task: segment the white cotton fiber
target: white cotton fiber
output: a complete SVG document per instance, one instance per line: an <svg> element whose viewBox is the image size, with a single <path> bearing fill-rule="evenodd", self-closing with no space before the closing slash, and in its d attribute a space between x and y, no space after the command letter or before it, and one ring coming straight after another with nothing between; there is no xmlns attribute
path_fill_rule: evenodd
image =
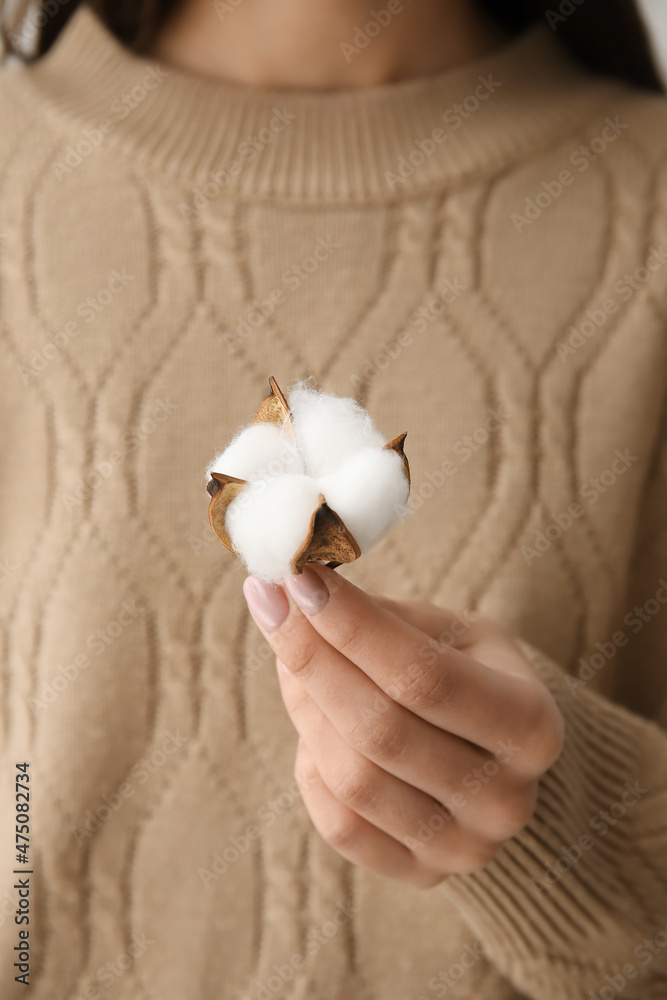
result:
<svg viewBox="0 0 667 1000"><path fill-rule="evenodd" d="M382 447L386 439L375 429L368 413L352 398L340 397L297 386L286 397L292 415L296 442L304 461L306 473L312 476L319 476L331 473L353 454L361 449L370 445Z"/></svg>
<svg viewBox="0 0 667 1000"><path fill-rule="evenodd" d="M281 430L277 425L267 422L260 422L244 428L232 441L222 453L215 458L208 471L223 473L239 479L254 480L263 477L269 478L287 473L300 474L304 473L304 465L291 432Z"/></svg>
<svg viewBox="0 0 667 1000"><path fill-rule="evenodd" d="M409 486L400 454L384 447L388 440L375 427L368 412L352 398L334 396L310 388L310 379L299 382L285 395L291 416L281 426L268 422L253 423L238 433L208 469L248 481L226 509L225 526L230 540L249 573L275 585L292 572L290 566L298 552L309 539L311 522L322 494L330 508L337 514L364 554L391 528L414 513L407 505Z"/></svg>
<svg viewBox="0 0 667 1000"><path fill-rule="evenodd" d="M291 573L290 562L307 537L311 518L318 504L320 490L316 481L305 475L282 475L271 480L256 480L248 483L227 508L225 523L231 542L242 558L248 572L272 583L277 583Z"/></svg>
<svg viewBox="0 0 667 1000"><path fill-rule="evenodd" d="M403 472L403 461L395 451L366 447L354 454L334 472L318 478L319 486L328 504L341 518L358 543L363 554L380 539L392 525L406 519L414 512L406 505L410 488Z"/></svg>

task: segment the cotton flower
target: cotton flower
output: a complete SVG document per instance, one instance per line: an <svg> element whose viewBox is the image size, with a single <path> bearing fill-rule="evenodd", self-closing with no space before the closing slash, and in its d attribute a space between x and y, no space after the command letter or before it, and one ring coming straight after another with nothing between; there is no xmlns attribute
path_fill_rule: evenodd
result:
<svg viewBox="0 0 667 1000"><path fill-rule="evenodd" d="M393 526L414 513L407 505L410 485L409 464L403 452L404 433L386 443L367 413L354 399L319 392L300 381L285 398L273 377L269 379L271 392L260 405L251 424L240 431L208 467L209 515L212 529L221 542L240 557L247 571L270 583L278 583L288 574L301 573L305 562L324 562L333 567L356 559L378 541Z"/></svg>

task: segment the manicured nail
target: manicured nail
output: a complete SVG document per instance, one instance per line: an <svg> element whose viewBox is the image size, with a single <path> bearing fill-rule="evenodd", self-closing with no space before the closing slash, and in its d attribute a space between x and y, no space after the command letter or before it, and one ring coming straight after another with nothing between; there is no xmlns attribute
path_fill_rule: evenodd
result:
<svg viewBox="0 0 667 1000"><path fill-rule="evenodd" d="M292 674L283 661L279 659L276 660L277 669L280 674L287 675Z"/></svg>
<svg viewBox="0 0 667 1000"><path fill-rule="evenodd" d="M243 592L251 612L261 626L268 632L276 631L283 623L287 617L289 610L289 603L280 587L269 584L254 576L248 576L243 583Z"/></svg>
<svg viewBox="0 0 667 1000"><path fill-rule="evenodd" d="M301 574L290 575L285 577L284 582L287 589L299 607L307 614L313 616L319 613L329 600L329 592L325 584L316 572L305 566Z"/></svg>

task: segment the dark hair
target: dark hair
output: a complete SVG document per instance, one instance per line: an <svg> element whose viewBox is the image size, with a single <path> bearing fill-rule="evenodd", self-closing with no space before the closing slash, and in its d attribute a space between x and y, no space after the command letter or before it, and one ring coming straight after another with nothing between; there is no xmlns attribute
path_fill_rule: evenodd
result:
<svg viewBox="0 0 667 1000"><path fill-rule="evenodd" d="M6 52L27 58L16 43L23 21L29 26L28 41L32 42L32 36L36 28L39 34L30 59L37 58L46 53L55 41L76 9L85 1L94 10L113 35L128 48L140 52L151 44L162 25L180 0L39 0L31 5L29 0L21 0L14 4L9 0L0 0L0 35Z"/></svg>
<svg viewBox="0 0 667 1000"><path fill-rule="evenodd" d="M518 33L540 17L545 19L567 49L586 67L600 73L617 77L631 84L656 92L664 92L665 85L657 66L647 27L635 0L477 0L480 5L507 28Z"/></svg>
<svg viewBox="0 0 667 1000"><path fill-rule="evenodd" d="M539 19L544 18L565 47L585 66L594 71L619 78L633 85L657 92L664 92L664 85L657 67L647 29L635 0L476 0L481 8L513 33L518 34ZM181 0L86 0L118 40L132 50L139 52L149 47L168 16ZM29 10L29 26L40 30L32 58L38 58L48 51L75 10L83 0L40 0L30 8L28 0L14 4L9 0L0 0L0 27L5 51L25 57L16 42L21 23Z"/></svg>

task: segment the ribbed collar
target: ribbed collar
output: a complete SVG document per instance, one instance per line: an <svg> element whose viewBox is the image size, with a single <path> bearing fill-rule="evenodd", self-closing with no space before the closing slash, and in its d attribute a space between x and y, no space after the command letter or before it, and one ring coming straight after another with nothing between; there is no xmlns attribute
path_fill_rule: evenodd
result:
<svg viewBox="0 0 667 1000"><path fill-rule="evenodd" d="M103 140L151 171L176 178L194 188L208 182L220 192L251 200L276 200L314 204L392 200L405 194L452 187L471 174L488 173L548 142L595 115L618 85L585 72L564 52L545 22L540 22L499 51L453 70L373 87L332 91L255 90L177 70L137 56L121 45L86 4L79 7L49 53L35 64L10 70L6 74L48 106L50 114L69 124L66 141L79 142L79 131L110 120L114 124ZM443 130L447 139L434 143L433 130Z"/></svg>

